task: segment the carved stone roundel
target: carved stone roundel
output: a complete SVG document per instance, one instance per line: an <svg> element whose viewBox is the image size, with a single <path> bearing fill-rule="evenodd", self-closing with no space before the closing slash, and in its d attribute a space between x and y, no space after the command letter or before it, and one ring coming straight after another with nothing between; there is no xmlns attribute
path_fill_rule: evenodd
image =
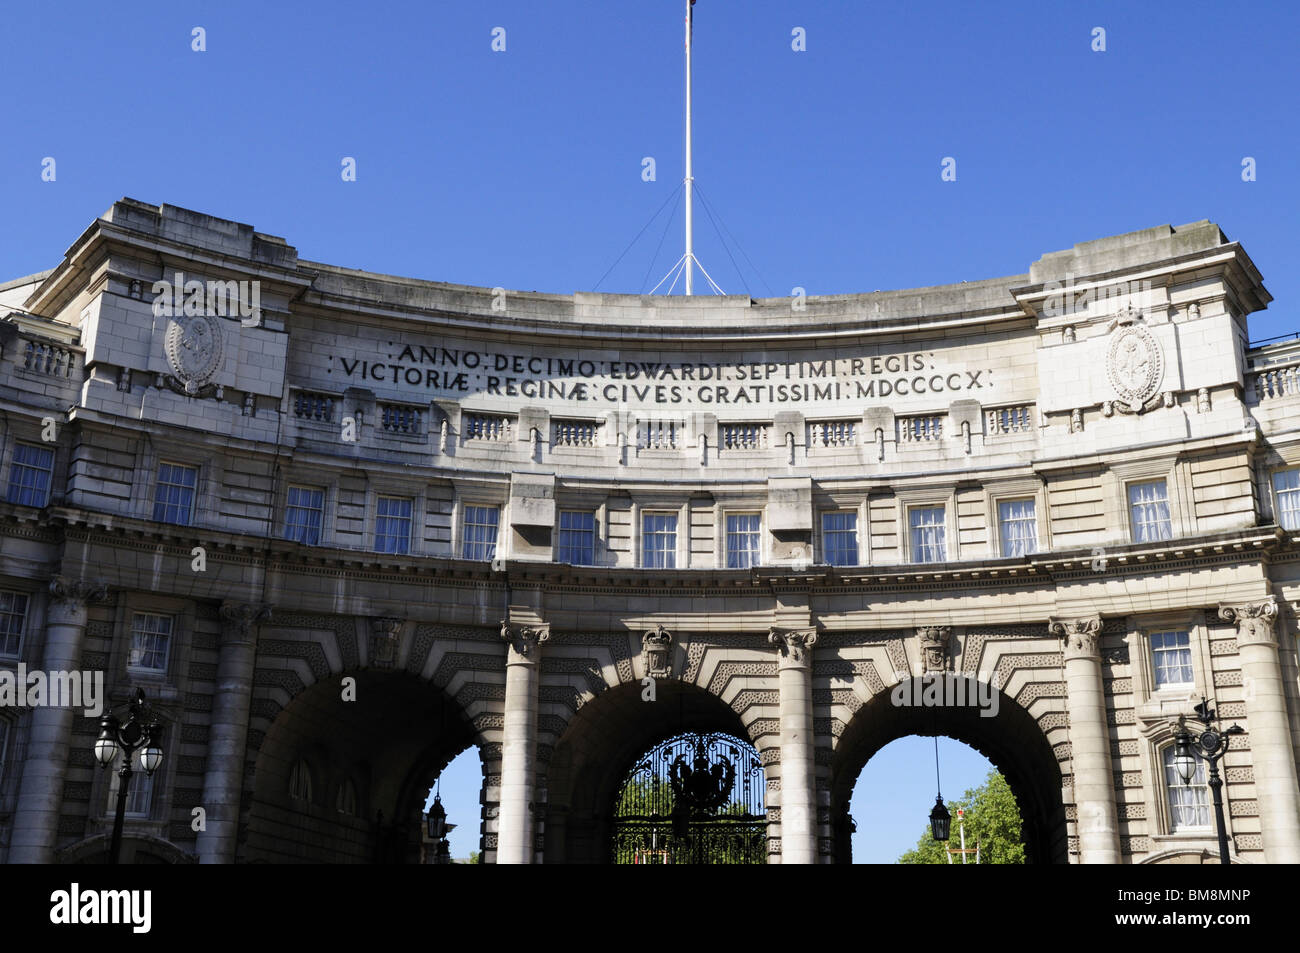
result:
<svg viewBox="0 0 1300 953"><path fill-rule="evenodd" d="M1108 347L1106 366L1109 380L1117 396L1131 408L1137 411L1158 392L1163 376L1163 355L1159 344L1145 327L1135 324L1121 327L1115 331Z"/></svg>
<svg viewBox="0 0 1300 953"><path fill-rule="evenodd" d="M207 315L199 315L170 317L164 341L166 354L170 365L175 375L185 386L187 391L195 392L215 375L223 358L222 332L218 321Z"/></svg>

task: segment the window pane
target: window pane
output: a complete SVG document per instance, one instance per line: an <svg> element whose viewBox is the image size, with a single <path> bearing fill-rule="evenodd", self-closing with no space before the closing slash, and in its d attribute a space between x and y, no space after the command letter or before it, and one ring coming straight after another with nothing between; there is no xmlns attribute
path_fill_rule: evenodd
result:
<svg viewBox="0 0 1300 953"><path fill-rule="evenodd" d="M161 672L166 672L173 621L172 617L147 613L136 613L133 617L131 647L127 665L132 668Z"/></svg>
<svg viewBox="0 0 1300 953"><path fill-rule="evenodd" d="M1288 530L1300 530L1300 469L1292 469L1275 473L1273 478L1277 505L1277 524Z"/></svg>
<svg viewBox="0 0 1300 953"><path fill-rule="evenodd" d="M28 599L25 594L7 591L0 591L0 655L14 657L19 655L24 630Z"/></svg>
<svg viewBox="0 0 1300 953"><path fill-rule="evenodd" d="M946 560L945 547L945 507L917 507L909 511L911 538L912 558L914 562L942 562Z"/></svg>
<svg viewBox="0 0 1300 953"><path fill-rule="evenodd" d="M677 523L677 514L644 514L643 519L643 566L647 568L675 568Z"/></svg>
<svg viewBox="0 0 1300 953"><path fill-rule="evenodd" d="M1002 552L1003 557L1018 557L1037 553L1037 525L1034 500L1003 501L999 503L999 523L1001 528Z"/></svg>
<svg viewBox="0 0 1300 953"><path fill-rule="evenodd" d="M191 525L193 518L193 508L198 472L196 468L166 463L161 463L159 469L155 497L153 520L178 525Z"/></svg>
<svg viewBox="0 0 1300 953"><path fill-rule="evenodd" d="M19 443L15 447L12 460L8 490L8 501L15 504L39 507L47 506L52 476L54 455L52 449L28 444Z"/></svg>
<svg viewBox="0 0 1300 953"><path fill-rule="evenodd" d="M558 562L576 565L594 565L595 518L594 513L561 511L556 556Z"/></svg>
<svg viewBox="0 0 1300 953"><path fill-rule="evenodd" d="M1130 485L1128 491L1133 536L1134 542L1148 542L1172 539L1172 532L1165 480Z"/></svg>
<svg viewBox="0 0 1300 953"><path fill-rule="evenodd" d="M484 506L467 506L465 510L464 527L463 558L475 560L492 560L495 556L498 535L499 517L499 508Z"/></svg>
<svg viewBox="0 0 1300 953"><path fill-rule="evenodd" d="M1193 676L1190 645L1190 632L1164 632L1151 634L1150 640L1156 688L1178 685L1187 685L1193 683Z"/></svg>
<svg viewBox="0 0 1300 953"><path fill-rule="evenodd" d="M822 513L822 530L824 554L827 564L839 566L855 566L859 565L857 531L857 513L853 512Z"/></svg>
<svg viewBox="0 0 1300 953"><path fill-rule="evenodd" d="M726 516L726 568L749 568L759 564L760 526L761 519L759 514L734 514Z"/></svg>
<svg viewBox="0 0 1300 953"><path fill-rule="evenodd" d="M409 553L413 503L410 499L401 498L379 497L377 501L376 520L376 539L375 548L377 552L399 554Z"/></svg>
<svg viewBox="0 0 1300 953"><path fill-rule="evenodd" d="M1205 763L1196 758L1196 773L1190 782L1184 782L1174 763L1176 747L1170 744L1163 750L1163 760L1168 791L1172 831L1210 827L1209 807Z"/></svg>
<svg viewBox="0 0 1300 953"><path fill-rule="evenodd" d="M324 490L295 486L289 486L286 503L285 534L286 539L310 545L319 545L323 518Z"/></svg>
<svg viewBox="0 0 1300 953"><path fill-rule="evenodd" d="M141 817L149 816L152 804L154 781L154 777L146 775L141 761L142 749L137 749L132 756L132 772L125 810L126 815Z"/></svg>

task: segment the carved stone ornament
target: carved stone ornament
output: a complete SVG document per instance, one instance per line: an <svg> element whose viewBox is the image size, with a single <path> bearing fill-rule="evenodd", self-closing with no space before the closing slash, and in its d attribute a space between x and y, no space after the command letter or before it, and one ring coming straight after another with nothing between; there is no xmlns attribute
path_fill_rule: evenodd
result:
<svg viewBox="0 0 1300 953"><path fill-rule="evenodd" d="M642 652L646 673L650 678L668 678L671 673L671 650L672 636L661 624L646 632L642 636Z"/></svg>
<svg viewBox="0 0 1300 953"><path fill-rule="evenodd" d="M218 320L205 314L169 317L164 339L164 346L170 367L187 394L197 395L202 387L209 383L220 367L224 355L222 331Z"/></svg>
<svg viewBox="0 0 1300 953"><path fill-rule="evenodd" d="M244 637L259 623L271 619L271 605L262 605L240 604L232 602L223 602L219 609L219 615L223 622L223 626L229 634Z"/></svg>
<svg viewBox="0 0 1300 953"><path fill-rule="evenodd" d="M400 640L400 633L405 620L395 617L377 617L370 620L371 633L369 659L371 665L378 668L391 668L396 662Z"/></svg>
<svg viewBox="0 0 1300 953"><path fill-rule="evenodd" d="M1203 414L1211 412L1211 400L1208 388L1203 387L1198 389L1197 394L1197 412Z"/></svg>
<svg viewBox="0 0 1300 953"><path fill-rule="evenodd" d="M1100 657L1100 638L1102 625L1100 617L1049 621L1049 630L1052 634L1064 637L1065 657Z"/></svg>
<svg viewBox="0 0 1300 953"><path fill-rule="evenodd" d="M1276 640L1274 626L1278 613L1278 609L1275 596L1269 596L1266 600L1256 603L1232 605L1220 605L1218 612L1219 618L1225 621L1238 623L1238 645L1261 644L1274 644Z"/></svg>
<svg viewBox="0 0 1300 953"><path fill-rule="evenodd" d="M501 625L500 637L507 642L522 658L530 658L538 646L549 639L549 624L533 625L503 621Z"/></svg>
<svg viewBox="0 0 1300 953"><path fill-rule="evenodd" d="M920 641L922 665L922 674L947 671L950 663L949 652L951 637L951 626L921 626L916 630Z"/></svg>
<svg viewBox="0 0 1300 953"><path fill-rule="evenodd" d="M67 611L74 611L90 603L104 601L107 597L107 587L101 583L89 583L85 581L61 575L54 575L50 581L49 588L51 599L51 606Z"/></svg>
<svg viewBox="0 0 1300 953"><path fill-rule="evenodd" d="M769 633L769 642L773 645L777 646L779 653L794 662L804 662L808 651L817 641L817 629L784 629L772 627Z"/></svg>
<svg viewBox="0 0 1300 953"><path fill-rule="evenodd" d="M1163 377L1164 361L1161 346L1141 321L1140 315L1130 306L1111 322L1111 338L1107 350L1106 365L1107 377L1117 397L1116 409L1123 413L1139 413L1151 407L1147 404L1158 394Z"/></svg>

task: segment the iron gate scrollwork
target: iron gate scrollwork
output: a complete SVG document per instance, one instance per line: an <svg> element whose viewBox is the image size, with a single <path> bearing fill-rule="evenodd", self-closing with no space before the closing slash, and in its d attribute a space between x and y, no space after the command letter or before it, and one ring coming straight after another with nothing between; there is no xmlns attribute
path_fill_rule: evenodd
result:
<svg viewBox="0 0 1300 953"><path fill-rule="evenodd" d="M728 734L685 732L656 745L629 770L616 796L613 829L614 863L709 864L764 864L767 860L767 830L763 765L757 751L749 744Z"/></svg>

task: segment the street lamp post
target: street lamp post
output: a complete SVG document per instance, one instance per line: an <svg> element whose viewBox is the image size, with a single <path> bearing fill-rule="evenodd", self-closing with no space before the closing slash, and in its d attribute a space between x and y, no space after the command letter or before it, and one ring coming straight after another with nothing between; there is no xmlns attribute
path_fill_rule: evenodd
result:
<svg viewBox="0 0 1300 953"><path fill-rule="evenodd" d="M120 779L110 849L109 864L118 864L127 799L132 775L132 761L136 751L141 750L141 765L147 776L152 776L162 762L162 726L155 720L146 705L143 689L137 689L135 697L131 700L125 722L110 712L101 719L101 731L94 745L94 755L102 767L107 771L120 751L123 755L123 763L118 773Z"/></svg>
<svg viewBox="0 0 1300 953"><path fill-rule="evenodd" d="M1196 773L1196 759L1208 763L1208 783L1212 792L1221 864L1230 864L1229 850L1223 806L1222 791L1223 782L1218 770L1218 763L1230 746L1230 736L1243 733L1244 729L1235 724L1221 732L1214 727L1217 715L1203 695L1201 703L1195 707L1195 718L1205 726L1204 730L1194 733L1186 727L1186 716L1179 716L1175 733L1176 751L1174 761L1175 769L1184 782L1190 784Z"/></svg>

